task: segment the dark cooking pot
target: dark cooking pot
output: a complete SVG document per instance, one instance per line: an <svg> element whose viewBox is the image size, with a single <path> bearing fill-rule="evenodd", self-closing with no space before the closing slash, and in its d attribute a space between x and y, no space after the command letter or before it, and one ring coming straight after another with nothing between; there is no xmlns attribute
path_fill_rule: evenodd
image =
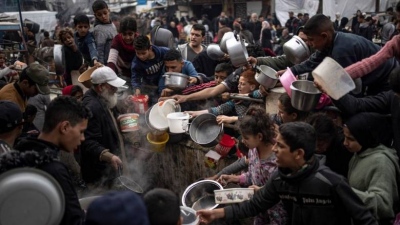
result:
<svg viewBox="0 0 400 225"><path fill-rule="evenodd" d="M167 29L161 28L160 26L158 27L157 27L153 34L151 36L151 40L153 45L167 47L171 49L174 48L174 38L172 32Z"/></svg>
<svg viewBox="0 0 400 225"><path fill-rule="evenodd" d="M192 140L196 143L204 147L211 147L215 146L219 143L219 139L220 137L223 133L223 125L219 125L216 120L216 116L210 113L205 113L207 114L202 114L196 117L192 122L189 129L189 134Z"/></svg>
<svg viewBox="0 0 400 225"><path fill-rule="evenodd" d="M165 77L165 86L170 89L178 91L185 89L187 87L189 80L189 76L186 75L181 73L171 72L167 72L162 76Z"/></svg>

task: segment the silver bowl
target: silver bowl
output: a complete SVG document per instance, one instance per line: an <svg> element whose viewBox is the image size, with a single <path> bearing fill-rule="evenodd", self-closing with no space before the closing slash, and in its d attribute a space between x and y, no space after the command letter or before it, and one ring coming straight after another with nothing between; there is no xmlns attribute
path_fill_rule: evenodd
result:
<svg viewBox="0 0 400 225"><path fill-rule="evenodd" d="M187 187L182 196L182 206L190 207L197 211L201 209L212 209L216 208L219 204L215 204L214 190L221 190L224 188L218 182L211 180L203 180L196 182Z"/></svg>
<svg viewBox="0 0 400 225"><path fill-rule="evenodd" d="M312 81L302 80L297 80L292 83L290 87L291 89L291 103L293 107L301 111L310 111L314 109L318 103L322 93L315 87Z"/></svg>

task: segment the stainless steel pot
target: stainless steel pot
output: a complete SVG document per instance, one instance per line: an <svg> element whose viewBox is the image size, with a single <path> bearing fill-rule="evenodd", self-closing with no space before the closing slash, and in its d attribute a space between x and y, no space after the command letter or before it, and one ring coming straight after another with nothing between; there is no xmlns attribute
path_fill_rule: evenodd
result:
<svg viewBox="0 0 400 225"><path fill-rule="evenodd" d="M283 49L284 53L285 54L287 59L294 64L298 64L304 61L309 58L310 54L311 54L309 49L307 45L301 38L297 36L293 36L292 38L283 45Z"/></svg>
<svg viewBox="0 0 400 225"><path fill-rule="evenodd" d="M216 146L219 142L220 137L223 133L223 125L219 125L216 120L216 116L210 113L206 113L198 116L194 119L193 120L189 128L189 134L192 140L196 143L204 147L211 147Z"/></svg>
<svg viewBox="0 0 400 225"><path fill-rule="evenodd" d="M189 80L189 76L188 76L184 74L173 72L168 72L164 74L163 77L165 77L165 86L170 89L179 91L184 89L187 87Z"/></svg>
<svg viewBox="0 0 400 225"><path fill-rule="evenodd" d="M215 204L214 194L214 190L221 190L224 188L218 182L211 180L202 180L192 184L186 188L182 196L182 206L190 207L196 210L204 209L208 209L210 210L215 208L220 204Z"/></svg>
<svg viewBox="0 0 400 225"><path fill-rule="evenodd" d="M255 77L256 81L267 89L269 89L275 87L279 79L279 78L277 75L277 71L276 71L272 68L265 65L262 65L258 67L255 67L257 73L256 73Z"/></svg>
<svg viewBox="0 0 400 225"><path fill-rule="evenodd" d="M228 54L227 41L228 40L232 38L236 38L235 37L233 32L226 32L222 38L220 43L220 47L221 51Z"/></svg>
<svg viewBox="0 0 400 225"><path fill-rule="evenodd" d="M59 44L55 44L53 49L53 53L55 66L56 74L59 75L63 75L65 72L65 55L63 50L63 46Z"/></svg>
<svg viewBox="0 0 400 225"><path fill-rule="evenodd" d="M318 103L322 93L315 87L312 81L302 80L297 80L292 83L290 87L291 89L291 103L293 107L299 110L304 111L310 111L314 109Z"/></svg>
<svg viewBox="0 0 400 225"><path fill-rule="evenodd" d="M30 168L17 168L4 173L0 176L0 216L0 224L15 224L34 225L38 224L47 225L52 225L60 223L64 214L65 204L65 200L63 191L58 182L49 174L41 170Z"/></svg>
<svg viewBox="0 0 400 225"><path fill-rule="evenodd" d="M236 40L236 38L232 38L228 40L227 41L227 48L229 56L233 66L238 67L248 64L247 60L248 56L248 53L243 41L241 40Z"/></svg>
<svg viewBox="0 0 400 225"><path fill-rule="evenodd" d="M217 61L223 58L225 54L221 49L219 45L217 44L209 44L207 48L207 55L212 59Z"/></svg>
<svg viewBox="0 0 400 225"><path fill-rule="evenodd" d="M151 38L152 42L153 45L167 47L171 49L174 48L174 38L172 32L167 29L166 29L159 27L155 29L155 31Z"/></svg>

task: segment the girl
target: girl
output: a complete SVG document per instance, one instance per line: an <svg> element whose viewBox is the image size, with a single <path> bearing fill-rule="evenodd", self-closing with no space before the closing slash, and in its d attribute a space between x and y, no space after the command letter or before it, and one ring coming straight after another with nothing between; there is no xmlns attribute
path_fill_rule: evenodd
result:
<svg viewBox="0 0 400 225"><path fill-rule="evenodd" d="M58 37L58 38L63 46L63 50L65 55L65 69L64 80L67 85L72 85L71 71L74 70L79 70L83 63L83 57L76 44L75 44L73 31L69 28L64 28L59 32Z"/></svg>
<svg viewBox="0 0 400 225"><path fill-rule="evenodd" d="M224 123L235 123L240 117L244 116L250 104L248 101L237 102L233 100L227 102L216 107L213 107L207 110L193 111L187 112L194 117L206 113L211 113L217 116L217 120L219 124ZM240 75L238 87L239 94L247 95L253 92L259 85L255 79L255 72L252 70L246 70ZM236 114L233 116L226 116L231 113ZM261 98L261 96L252 96L255 98Z"/></svg>
<svg viewBox="0 0 400 225"><path fill-rule="evenodd" d="M241 121L239 127L242 137L242 141L249 149L248 157L249 159L248 172L238 175L223 175L220 177L220 181L228 183L229 182L237 183L246 187L251 186L257 191L261 186L265 185L267 181L278 168L276 162L276 158L272 150L275 143L275 136L276 136L274 124L263 108L250 107L248 111ZM268 224L286 224L287 218L286 212L283 208L282 202L277 204L266 212L255 217L254 222L255 225Z"/></svg>
<svg viewBox="0 0 400 225"><path fill-rule="evenodd" d="M65 95L70 96L75 98L79 101L81 101L83 97L83 89L78 85L71 85L64 87L62 90L62 95Z"/></svg>
<svg viewBox="0 0 400 225"><path fill-rule="evenodd" d="M137 36L137 25L136 21L133 17L129 17L129 16L122 19L120 23L120 27L119 34L115 36L112 42L110 51L109 56L107 62L107 66L111 68L122 78L127 81L127 85L131 84L131 65L132 61L135 56L135 49L133 43L134 40Z"/></svg>
<svg viewBox="0 0 400 225"><path fill-rule="evenodd" d="M291 122L299 121L303 121L307 118L309 114L308 112L304 112L296 109L291 105L291 99L287 93L284 93L279 97L278 102L278 106L279 112L276 114L271 115L272 120L279 126L280 125L284 123Z"/></svg>
<svg viewBox="0 0 400 225"><path fill-rule="evenodd" d="M394 150L381 144L387 130L387 117L376 113L361 113L354 116L347 121L343 129L345 138L344 145L350 153L354 153L349 163L348 180L350 185L354 191L371 211L380 224L391 224L390 222L395 216L394 206L398 205L399 196L398 189L398 179L400 171L398 161L398 156Z"/></svg>

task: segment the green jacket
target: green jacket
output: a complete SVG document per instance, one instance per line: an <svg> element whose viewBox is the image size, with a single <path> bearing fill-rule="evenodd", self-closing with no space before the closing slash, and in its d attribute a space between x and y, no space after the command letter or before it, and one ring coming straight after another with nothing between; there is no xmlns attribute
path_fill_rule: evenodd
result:
<svg viewBox="0 0 400 225"><path fill-rule="evenodd" d="M396 176L398 180L400 170L398 160L399 160L395 151L383 145L380 145L376 147L367 149L359 154L355 153L349 163L349 170L348 175L349 183L353 190L361 199L367 207L371 210L373 214L378 220L391 219L395 217L395 213L392 207L399 201L398 188Z"/></svg>
<svg viewBox="0 0 400 225"><path fill-rule="evenodd" d="M289 67L291 67L295 64L293 64L287 59L285 55L280 55L282 56L273 57L267 56L269 57L258 57L257 60L257 65L265 65L270 67L277 71L282 70L286 70L288 66Z"/></svg>

